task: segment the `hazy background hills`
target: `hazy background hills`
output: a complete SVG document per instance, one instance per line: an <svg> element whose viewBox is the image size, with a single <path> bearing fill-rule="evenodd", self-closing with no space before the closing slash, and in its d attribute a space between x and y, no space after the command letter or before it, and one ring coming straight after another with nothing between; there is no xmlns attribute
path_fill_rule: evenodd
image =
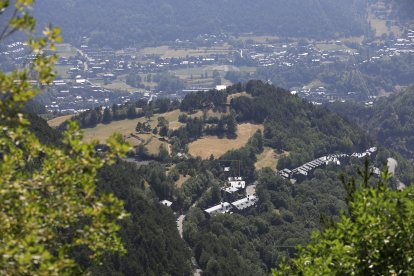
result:
<svg viewBox="0 0 414 276"><path fill-rule="evenodd" d="M102 46L122 46L138 44L144 42L155 42L193 37L205 33L231 32L236 34L240 33L253 32L258 35L263 34L270 34L283 36L325 38L338 36L361 35L366 29L365 10L366 0L343 1L317 0L292 0L288 1L276 0L249 1L241 0L214 0L210 1L194 0L155 0L151 1L135 0L93 0L89 1L73 0L66 1L50 0L36 2L37 7L35 11L41 23L52 22L61 27L66 41L80 43L83 36L90 38L89 42Z"/></svg>

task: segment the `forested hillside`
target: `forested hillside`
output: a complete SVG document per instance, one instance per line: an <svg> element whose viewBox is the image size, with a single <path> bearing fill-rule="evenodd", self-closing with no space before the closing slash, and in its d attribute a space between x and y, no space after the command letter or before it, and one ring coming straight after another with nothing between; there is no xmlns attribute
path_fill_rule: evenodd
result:
<svg viewBox="0 0 414 276"><path fill-rule="evenodd" d="M243 147L228 152L219 159L212 158L205 160L189 156L187 160L169 157L140 167L122 161L99 172L98 192L112 193L124 201L124 207L131 215L122 221L120 235L127 251L125 256L107 254L100 266L88 263L85 250L78 250L74 255L77 262L94 275L191 275L191 254L186 245L179 237L172 211L187 214L184 224L184 238L188 243L198 264L207 275L265 275L278 264L283 256L294 256L296 245L308 243L312 230L322 229L321 219L328 217L337 218L341 209L346 209L344 189L338 177L341 172L354 177L358 167L362 167L362 160L355 159L347 166L328 165L326 169L316 169L313 178L294 185L268 169L256 171L254 166L257 154L263 151L263 145L278 151L289 151L289 155L279 161L279 167L294 167L321 155L330 153L360 151L372 144L361 129L334 113L324 108L312 105L283 89L258 81L231 86L225 91L213 91L190 94L181 102L181 111L190 107L206 109L211 108L226 115L216 121L205 112L205 118L186 118L185 123L178 132L167 131L166 137L179 145L185 144L187 139L193 137L193 128L197 125L196 139L228 116L240 123L247 122L264 125L264 132L257 131ZM226 180L219 160L240 160L241 173L249 183L257 181L256 193L259 199L257 206L243 214L227 214L209 218L201 211L225 199L220 191ZM397 178L390 180L393 186L398 179L408 183L413 180L410 167L398 159ZM372 164L380 168L392 154L385 149L380 149ZM34 131L41 128L44 133L51 131L33 119ZM161 198L173 201L172 210L160 204ZM177 107L168 102L164 112ZM175 184L183 175L187 178L181 185ZM225 96L234 97L228 105Z"/></svg>
<svg viewBox="0 0 414 276"><path fill-rule="evenodd" d="M292 168L316 157L335 152L346 152L359 151L368 147L371 142L361 129L334 113L322 107L315 106L303 100L297 96L293 96L287 91L259 81L249 81L246 85L246 91L254 97L238 97L231 102L237 116L236 117L239 122L248 121L252 121L258 123L264 123L265 128L264 133L265 144L280 151L286 151L290 152L290 156L280 159L278 166L280 168Z"/></svg>
<svg viewBox="0 0 414 276"><path fill-rule="evenodd" d="M190 251L179 235L176 226L175 218L171 209L161 205L158 201L165 196L171 196L174 192L174 181L166 175L166 171L163 165L155 165L145 166L138 169L135 164L119 161L114 165L105 167L100 170L97 188L97 193L111 193L124 201L124 207L131 215L122 221L120 233L124 246L127 250L127 255L109 254L105 255L102 265L92 264L88 258L88 251L81 248L74 249L73 256L85 271L89 271L94 275L191 275ZM30 129L42 142L56 146L61 146L62 133L49 127L45 121L36 115L28 114L31 123Z"/></svg>
<svg viewBox="0 0 414 276"><path fill-rule="evenodd" d="M386 98L381 98L372 108L368 108L361 105L349 103L331 105L330 108L357 122L361 126L367 129L372 137L384 145L400 153L408 159L413 159L414 153L414 86L404 91Z"/></svg>
<svg viewBox="0 0 414 276"><path fill-rule="evenodd" d="M206 33L219 33L223 31L237 33L253 32L258 35L263 34L269 34L299 37L309 37L326 38L332 36L361 35L365 28L365 0L354 0L351 5L348 1L312 0L303 0L279 1L267 0L262 1L222 0L207 1L197 0L161 0L147 1L139 0L105 1L93 0L89 1L73 0L69 1L49 0L36 2L35 12L42 23L50 21L62 28L65 39L75 43L80 43L81 38L85 36L89 38L91 43L105 46L123 47L142 43L143 41L150 42L172 40L187 38Z"/></svg>

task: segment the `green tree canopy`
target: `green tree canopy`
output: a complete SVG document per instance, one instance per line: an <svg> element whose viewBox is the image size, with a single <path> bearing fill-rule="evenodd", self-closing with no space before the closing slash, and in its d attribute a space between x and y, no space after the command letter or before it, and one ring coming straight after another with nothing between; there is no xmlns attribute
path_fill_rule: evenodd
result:
<svg viewBox="0 0 414 276"><path fill-rule="evenodd" d="M118 221L126 216L122 202L110 194L98 194L95 190L95 182L97 170L107 164L113 163L117 157L124 154L128 147L121 142L121 137L116 135L109 139L110 151L104 156L98 155L94 149L94 144L84 144L78 128L75 123L68 123L68 129L63 136L63 147L59 148L51 145L43 145L29 129L29 122L21 112L25 103L40 91L39 87L49 84L54 77L53 66L56 56L48 54L47 50L54 50L54 44L61 40L58 28L48 27L43 31L44 37L34 38L35 20L29 13L34 0L15 0L11 6L8 0L0 0L0 19L7 23L0 35L0 41L18 31L28 34L28 46L37 57L25 68L8 73L0 72L0 223L0 275L52 274L73 273L78 267L70 254L71 250L80 247L87 247L91 260L97 260L105 252L125 252L117 231L119 230ZM29 80L37 80L38 87L30 85Z"/></svg>
<svg viewBox="0 0 414 276"><path fill-rule="evenodd" d="M413 187L411 186L402 191L392 190L388 187L389 173L385 169L376 185L372 186L365 184L358 190L354 181L350 181L347 186L348 194L349 215L342 213L340 222L327 227L323 232L314 232L311 243L301 248L297 257L288 265L281 265L281 271L274 271L274 275L287 275L292 274L311 275L411 275L414 271L414 200ZM364 174L364 183L368 183L369 175Z"/></svg>

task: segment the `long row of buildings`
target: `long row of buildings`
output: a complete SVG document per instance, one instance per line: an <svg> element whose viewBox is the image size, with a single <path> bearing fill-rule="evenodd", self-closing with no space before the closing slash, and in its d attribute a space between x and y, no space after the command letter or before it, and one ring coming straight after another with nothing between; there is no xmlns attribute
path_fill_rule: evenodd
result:
<svg viewBox="0 0 414 276"><path fill-rule="evenodd" d="M321 157L306 163L298 167L291 170L287 169L280 170L278 173L282 178L289 179L293 183L300 182L308 179L313 176L313 172L318 168L323 168L330 164L339 165L345 164L349 162L350 158L357 158L359 159L376 154L377 149L376 147L372 147L361 153L352 153L351 155L343 153L329 155Z"/></svg>

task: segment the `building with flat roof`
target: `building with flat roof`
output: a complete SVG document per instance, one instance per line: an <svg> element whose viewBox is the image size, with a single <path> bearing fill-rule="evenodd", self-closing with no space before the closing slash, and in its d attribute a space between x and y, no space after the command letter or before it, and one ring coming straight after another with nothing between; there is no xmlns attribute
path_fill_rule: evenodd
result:
<svg viewBox="0 0 414 276"><path fill-rule="evenodd" d="M169 207L173 204L171 201L165 200L160 201L161 204L166 206Z"/></svg>
<svg viewBox="0 0 414 276"><path fill-rule="evenodd" d="M235 209L235 210L239 211L239 212L247 209L253 206L257 203L258 199L256 196L253 195L249 196L249 195L246 197L241 199L231 203L231 204Z"/></svg>
<svg viewBox="0 0 414 276"><path fill-rule="evenodd" d="M232 208L232 206L230 203L226 202L223 202L217 205L204 210L207 214L211 216L216 216L214 215L220 214L229 213Z"/></svg>

